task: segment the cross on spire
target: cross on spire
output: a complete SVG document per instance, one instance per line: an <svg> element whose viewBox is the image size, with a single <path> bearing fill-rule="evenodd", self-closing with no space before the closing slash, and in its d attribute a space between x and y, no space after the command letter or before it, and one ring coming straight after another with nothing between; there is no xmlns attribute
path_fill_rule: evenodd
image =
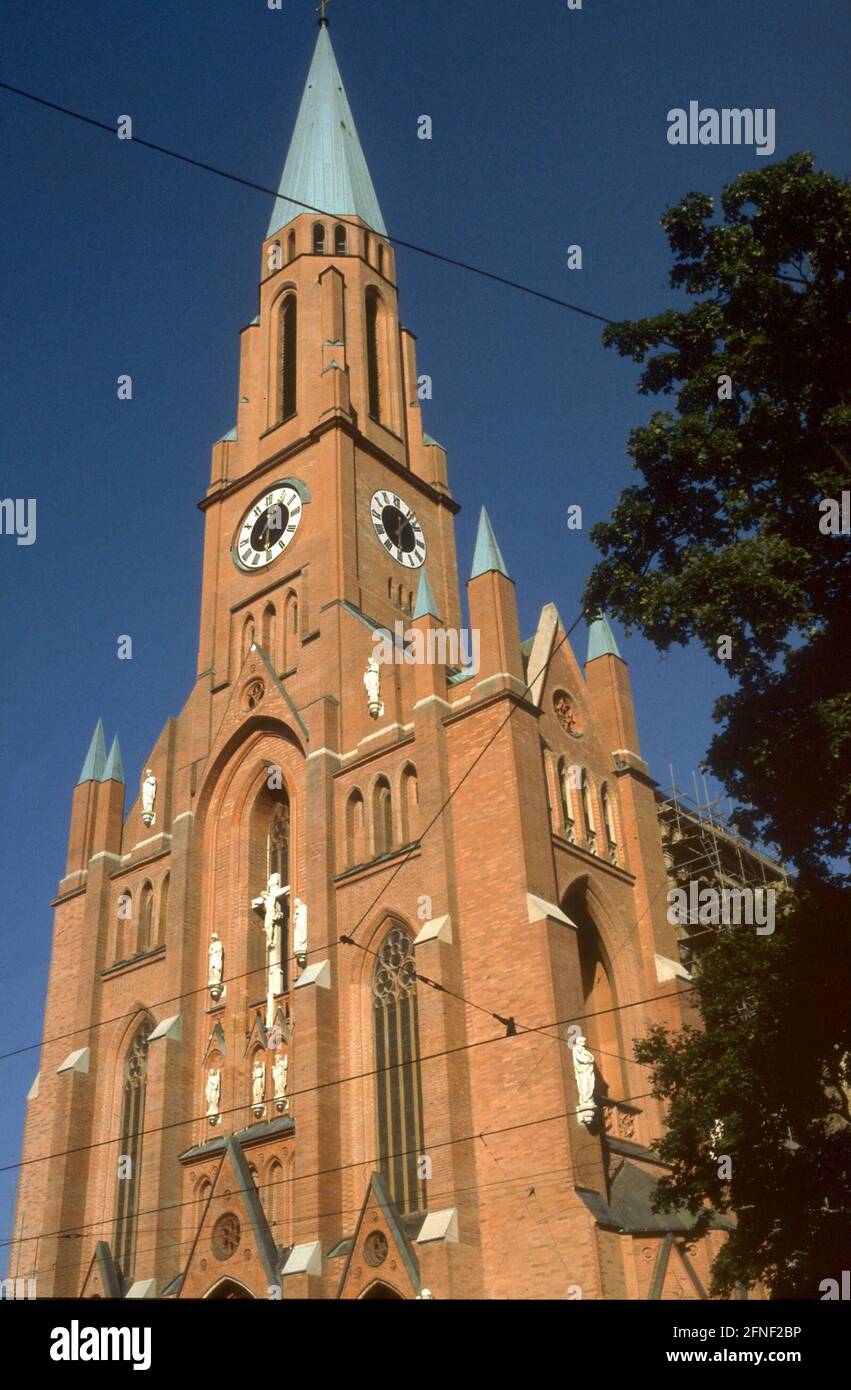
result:
<svg viewBox="0 0 851 1390"><path fill-rule="evenodd" d="M331 0L320 0L320 4L315 7L315 12L320 15L319 22L320 26L324 25L327 26L328 22L326 13L327 5Z"/></svg>

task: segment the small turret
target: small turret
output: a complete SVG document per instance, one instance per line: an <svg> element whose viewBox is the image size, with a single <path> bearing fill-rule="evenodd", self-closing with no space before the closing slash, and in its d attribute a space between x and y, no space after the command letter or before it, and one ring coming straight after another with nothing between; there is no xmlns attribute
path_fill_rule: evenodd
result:
<svg viewBox="0 0 851 1390"><path fill-rule="evenodd" d="M514 677L521 688L525 685L524 670L519 631L515 590L484 506L481 511L471 576L467 586L471 629L479 633L480 657L479 683L490 677Z"/></svg>

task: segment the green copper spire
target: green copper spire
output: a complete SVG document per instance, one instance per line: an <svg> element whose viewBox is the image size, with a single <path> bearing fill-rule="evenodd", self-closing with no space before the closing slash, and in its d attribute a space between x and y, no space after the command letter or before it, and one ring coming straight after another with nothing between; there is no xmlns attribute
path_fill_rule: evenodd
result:
<svg viewBox="0 0 851 1390"><path fill-rule="evenodd" d="M334 216L357 215L380 235L386 235L386 229L337 65L327 27L325 22L321 27L267 234L271 236L307 209L301 203Z"/></svg>
<svg viewBox="0 0 851 1390"><path fill-rule="evenodd" d="M415 608L413 616L414 620L426 616L432 616L439 620L438 608L433 593L425 568L423 568L420 577Z"/></svg>
<svg viewBox="0 0 851 1390"><path fill-rule="evenodd" d="M486 509L482 507L480 517L471 575L471 580L487 572L495 571L510 578L492 528Z"/></svg>
<svg viewBox="0 0 851 1390"><path fill-rule="evenodd" d="M605 614L601 612L590 625L587 663L603 655L621 656L612 630Z"/></svg>
<svg viewBox="0 0 851 1390"><path fill-rule="evenodd" d="M77 785L94 780L100 780L105 767L106 755L104 731L102 721L99 717Z"/></svg>
<svg viewBox="0 0 851 1390"><path fill-rule="evenodd" d="M103 782L112 780L124 784L125 781L118 737L116 735L113 740L105 768L99 779Z"/></svg>

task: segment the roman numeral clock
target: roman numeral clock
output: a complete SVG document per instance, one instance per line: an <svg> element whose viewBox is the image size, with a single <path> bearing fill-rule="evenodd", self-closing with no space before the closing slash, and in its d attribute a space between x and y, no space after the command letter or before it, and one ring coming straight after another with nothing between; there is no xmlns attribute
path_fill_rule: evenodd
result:
<svg viewBox="0 0 851 1390"><path fill-rule="evenodd" d="M397 495L386 490L378 490L373 494L370 504L370 514L377 536L388 553L398 562L407 568L416 569L422 566L426 557L426 541L421 525L413 510Z"/></svg>
<svg viewBox="0 0 851 1390"><path fill-rule="evenodd" d="M302 519L302 502L298 493L289 485L279 482L255 500L246 513L237 530L231 550L234 561L238 568L251 572L268 566L284 552L294 538Z"/></svg>

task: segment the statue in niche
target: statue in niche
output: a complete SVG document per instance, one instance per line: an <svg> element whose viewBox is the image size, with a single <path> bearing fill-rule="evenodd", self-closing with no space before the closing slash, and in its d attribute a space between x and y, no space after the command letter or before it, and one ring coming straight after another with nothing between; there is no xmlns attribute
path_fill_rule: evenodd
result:
<svg viewBox="0 0 851 1390"><path fill-rule="evenodd" d="M579 1123L587 1127L591 1125L596 1113L596 1106L594 1098L595 1084L595 1064L593 1055L586 1045L586 1038L580 1034L575 1040L572 1046L574 1070L578 1092L579 1102L577 1109L577 1118Z"/></svg>
<svg viewBox="0 0 851 1390"><path fill-rule="evenodd" d="M217 1003L223 992L223 944L217 933L213 932L211 936L208 953L208 986L213 1001Z"/></svg>
<svg viewBox="0 0 851 1390"><path fill-rule="evenodd" d="M288 1054L280 1053L275 1058L273 1069L274 1099L277 1110L281 1113L289 1109L289 1101L287 1096L288 1074Z"/></svg>
<svg viewBox="0 0 851 1390"><path fill-rule="evenodd" d="M255 1113L263 1108L265 1099L266 1079L266 1070L265 1063L259 1055L253 1067L252 1076L252 1096Z"/></svg>
<svg viewBox="0 0 851 1390"><path fill-rule="evenodd" d="M375 656L371 655L368 659L363 679L368 701L368 707L371 718L376 719L384 715L384 706L380 696L380 685L381 681L379 664Z"/></svg>
<svg viewBox="0 0 851 1390"><path fill-rule="evenodd" d="M141 786L141 817L146 827L151 828L156 822L155 807L157 788L157 781L151 768L148 768Z"/></svg>
<svg viewBox="0 0 851 1390"><path fill-rule="evenodd" d="M293 949L299 966L303 969L306 962L307 950L307 905L297 896L294 901L293 926Z"/></svg>
<svg viewBox="0 0 851 1390"><path fill-rule="evenodd" d="M283 993L283 975L281 951L281 938L284 914L281 902L289 896L289 886L281 886L279 873L272 873L269 877L266 890L252 900L252 908L263 919L262 924L266 940L267 972L267 989L266 1028L271 1029L275 1020L275 998Z"/></svg>
<svg viewBox="0 0 851 1390"><path fill-rule="evenodd" d="M205 1098L208 1106L207 1115L210 1125L215 1126L220 1118L220 1102L221 1074L219 1068L213 1068L208 1073L205 1091Z"/></svg>

